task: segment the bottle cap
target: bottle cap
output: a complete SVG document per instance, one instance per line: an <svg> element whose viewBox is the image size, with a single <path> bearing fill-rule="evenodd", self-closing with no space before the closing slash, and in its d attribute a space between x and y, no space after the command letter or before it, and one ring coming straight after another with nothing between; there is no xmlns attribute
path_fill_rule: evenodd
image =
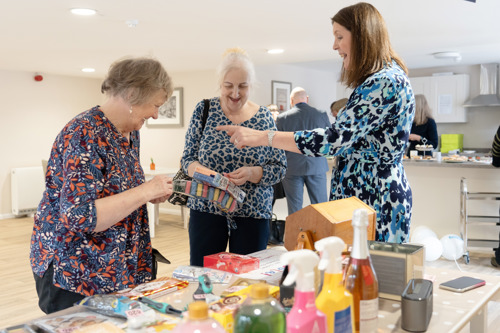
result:
<svg viewBox="0 0 500 333"><path fill-rule="evenodd" d="M251 298L256 299L264 299L268 297L269 297L269 286L265 283L258 283L254 285L251 290Z"/></svg>
<svg viewBox="0 0 500 333"><path fill-rule="evenodd" d="M352 226L355 227L362 227L366 228L368 225L368 211L365 209L360 208L362 209L357 209L353 211Z"/></svg>
<svg viewBox="0 0 500 333"><path fill-rule="evenodd" d="M196 301L191 303L190 303L188 307L189 319L192 320L202 320L208 318L208 304L204 301Z"/></svg>
<svg viewBox="0 0 500 333"><path fill-rule="evenodd" d="M284 281L283 282L284 285L292 285L295 280L296 283L296 290L303 291L307 291L314 290L314 268L318 265L319 259L318 255L313 251L306 249L297 250L288 252L281 255L280 260L282 264L289 265L289 272Z"/></svg>
<svg viewBox="0 0 500 333"><path fill-rule="evenodd" d="M318 269L323 270L327 273L332 274L342 273L342 252L345 248L345 244L343 240L336 236L330 236L315 242L315 248L319 251L321 255L321 259L319 263Z"/></svg>

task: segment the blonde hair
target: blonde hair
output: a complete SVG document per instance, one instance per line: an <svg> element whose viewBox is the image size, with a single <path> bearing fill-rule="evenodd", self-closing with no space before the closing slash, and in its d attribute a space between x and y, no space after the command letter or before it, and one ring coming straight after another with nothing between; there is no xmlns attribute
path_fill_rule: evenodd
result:
<svg viewBox="0 0 500 333"><path fill-rule="evenodd" d="M225 77L230 70L235 69L244 69L248 76L248 82L249 86L254 86L256 79L254 66L247 54L246 51L238 47L234 48L230 48L225 51L222 56L222 61L219 66L217 72L217 81L219 87L220 87Z"/></svg>
<svg viewBox="0 0 500 333"><path fill-rule="evenodd" d="M161 90L165 91L165 98L167 99L172 95L173 89L172 81L170 77L159 61L151 58L130 58L116 61L110 66L108 73L101 86L101 92L111 96L120 96L132 105L139 105L147 103L154 94Z"/></svg>
<svg viewBox="0 0 500 333"><path fill-rule="evenodd" d="M416 96L415 94L415 112L414 123L417 125L422 125L426 123L430 117L432 120L432 112L425 96L421 94L417 94Z"/></svg>

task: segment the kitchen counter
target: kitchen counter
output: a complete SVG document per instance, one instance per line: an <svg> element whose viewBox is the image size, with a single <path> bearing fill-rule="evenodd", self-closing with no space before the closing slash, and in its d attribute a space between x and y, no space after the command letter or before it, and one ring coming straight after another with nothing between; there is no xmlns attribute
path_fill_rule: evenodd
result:
<svg viewBox="0 0 500 333"><path fill-rule="evenodd" d="M440 162L433 160L416 160L404 159L402 164L406 167L408 165L419 167L434 167L457 168L469 168L492 169L496 169L492 165L488 163L478 162L446 162L442 161Z"/></svg>

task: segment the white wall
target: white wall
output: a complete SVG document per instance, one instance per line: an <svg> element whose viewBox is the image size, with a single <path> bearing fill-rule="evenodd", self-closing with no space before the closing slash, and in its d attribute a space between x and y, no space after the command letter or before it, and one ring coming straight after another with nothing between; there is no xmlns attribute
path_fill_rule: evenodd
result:
<svg viewBox="0 0 500 333"><path fill-rule="evenodd" d="M464 134L464 148L482 148L486 149L491 148L493 138L500 124L500 107L483 107L479 108L467 108L467 123L437 124L438 134ZM470 78L470 97L476 97L479 93L479 65L473 66L462 66L444 67L410 70L410 77L430 76L434 73L451 72L455 74L468 74Z"/></svg>
<svg viewBox="0 0 500 333"><path fill-rule="evenodd" d="M69 120L86 109L103 102L103 96L100 92L101 79L91 79L51 75L44 75L43 82L35 82L31 72L0 71L0 98L2 105L0 112L0 154L1 158L0 169L0 217L11 217L10 172L12 168L42 165L40 160L49 158L51 146L57 134ZM215 71L171 73L175 87L183 87L184 111L184 127L180 128L150 127L144 126L141 131L141 161L145 167L149 165L149 160L152 156L159 167L178 168L183 148L186 129L195 106L200 100L218 95L218 90L216 84ZM319 108L327 109L335 95L335 82L328 73L307 70L296 66L279 65L260 68L255 68L260 85L254 89L251 99L261 105L271 104L271 80L287 81L292 82L293 87L299 85L307 89L310 96L310 103Z"/></svg>

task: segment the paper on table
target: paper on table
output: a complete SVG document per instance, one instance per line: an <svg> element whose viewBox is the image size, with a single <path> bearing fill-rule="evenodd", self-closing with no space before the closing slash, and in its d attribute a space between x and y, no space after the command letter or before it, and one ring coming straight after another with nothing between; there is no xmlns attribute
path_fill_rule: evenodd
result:
<svg viewBox="0 0 500 333"><path fill-rule="evenodd" d="M257 252L249 254L253 257L260 258L260 265L259 269L243 274L239 274L239 277L242 278L264 280L269 284L274 285L278 285L285 267L280 261L280 257L283 253L287 252L286 248L281 246L271 248L267 249Z"/></svg>

